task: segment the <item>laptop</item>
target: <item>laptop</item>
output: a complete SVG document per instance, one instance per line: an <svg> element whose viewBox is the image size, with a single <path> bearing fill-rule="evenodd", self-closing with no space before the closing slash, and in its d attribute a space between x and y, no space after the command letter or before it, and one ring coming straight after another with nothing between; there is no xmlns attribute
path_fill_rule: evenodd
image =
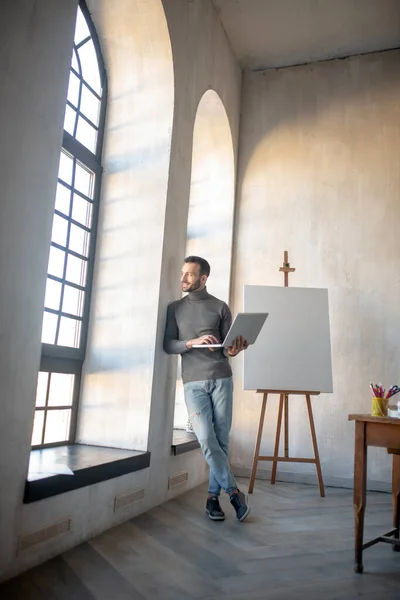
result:
<svg viewBox="0 0 400 600"><path fill-rule="evenodd" d="M220 348L232 346L234 341L237 337L242 336L248 343L250 345L254 344L267 318L269 313L238 313L233 321L231 326L225 338L222 343L214 344L196 344L191 347L194 348Z"/></svg>

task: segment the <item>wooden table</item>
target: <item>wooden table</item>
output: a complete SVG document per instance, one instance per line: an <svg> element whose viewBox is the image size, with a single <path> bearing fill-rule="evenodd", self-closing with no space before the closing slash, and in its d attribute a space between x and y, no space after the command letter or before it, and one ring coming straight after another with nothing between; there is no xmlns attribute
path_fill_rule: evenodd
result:
<svg viewBox="0 0 400 600"><path fill-rule="evenodd" d="M364 519L366 504L367 456L367 446L374 446L400 451L400 419L387 417L375 417L365 414L350 414L348 418L355 421L355 448L354 471L354 505L355 527L355 572L363 573L363 550L379 542L391 543L393 550L400 551L399 529L400 523L400 454L393 454L392 481L393 523L394 529L366 543L363 543Z"/></svg>

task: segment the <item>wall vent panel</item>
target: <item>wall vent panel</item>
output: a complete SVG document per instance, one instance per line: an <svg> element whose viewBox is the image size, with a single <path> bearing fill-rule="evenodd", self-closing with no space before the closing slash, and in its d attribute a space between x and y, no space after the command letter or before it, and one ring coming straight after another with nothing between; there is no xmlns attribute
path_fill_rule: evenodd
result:
<svg viewBox="0 0 400 600"><path fill-rule="evenodd" d="M187 483L188 479L188 472L181 472L183 473L179 473L172 476L168 479L168 489L170 489L184 484Z"/></svg>
<svg viewBox="0 0 400 600"><path fill-rule="evenodd" d="M125 507L130 505L144 498L144 489L141 489L121 496L115 497L114 508L114 512Z"/></svg>
<svg viewBox="0 0 400 600"><path fill-rule="evenodd" d="M54 537L67 533L71 530L72 522L72 518L68 518L60 521L29 534L19 537L18 549L18 553L28 549L40 543L42 543Z"/></svg>

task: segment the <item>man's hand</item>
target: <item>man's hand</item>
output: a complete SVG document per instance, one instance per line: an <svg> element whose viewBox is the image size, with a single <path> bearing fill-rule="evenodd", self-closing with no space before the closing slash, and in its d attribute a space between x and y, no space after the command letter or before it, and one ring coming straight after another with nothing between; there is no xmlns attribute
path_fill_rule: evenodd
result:
<svg viewBox="0 0 400 600"><path fill-rule="evenodd" d="M219 341L215 336L211 335L204 335L200 337L190 340L187 341L186 346L189 350L190 349L195 345L200 345L217 344L220 342ZM210 348L210 351L213 351L213 348Z"/></svg>
<svg viewBox="0 0 400 600"><path fill-rule="evenodd" d="M248 345L248 344L247 340L244 340L242 336L238 336L234 341L232 346L228 347L227 349L229 356L233 357L238 355L241 351L247 349Z"/></svg>

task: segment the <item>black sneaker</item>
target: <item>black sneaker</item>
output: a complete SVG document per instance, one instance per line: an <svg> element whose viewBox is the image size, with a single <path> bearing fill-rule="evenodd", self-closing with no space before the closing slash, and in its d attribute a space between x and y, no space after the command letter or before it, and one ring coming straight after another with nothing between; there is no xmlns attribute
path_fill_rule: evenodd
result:
<svg viewBox="0 0 400 600"><path fill-rule="evenodd" d="M246 498L243 492L238 491L239 492L230 494L230 501L236 512L237 519L241 522L245 520L250 513L250 507L247 505Z"/></svg>
<svg viewBox="0 0 400 600"><path fill-rule="evenodd" d="M218 496L212 496L207 499L206 508L206 513L211 520L220 521L225 520L225 515L220 506Z"/></svg>

